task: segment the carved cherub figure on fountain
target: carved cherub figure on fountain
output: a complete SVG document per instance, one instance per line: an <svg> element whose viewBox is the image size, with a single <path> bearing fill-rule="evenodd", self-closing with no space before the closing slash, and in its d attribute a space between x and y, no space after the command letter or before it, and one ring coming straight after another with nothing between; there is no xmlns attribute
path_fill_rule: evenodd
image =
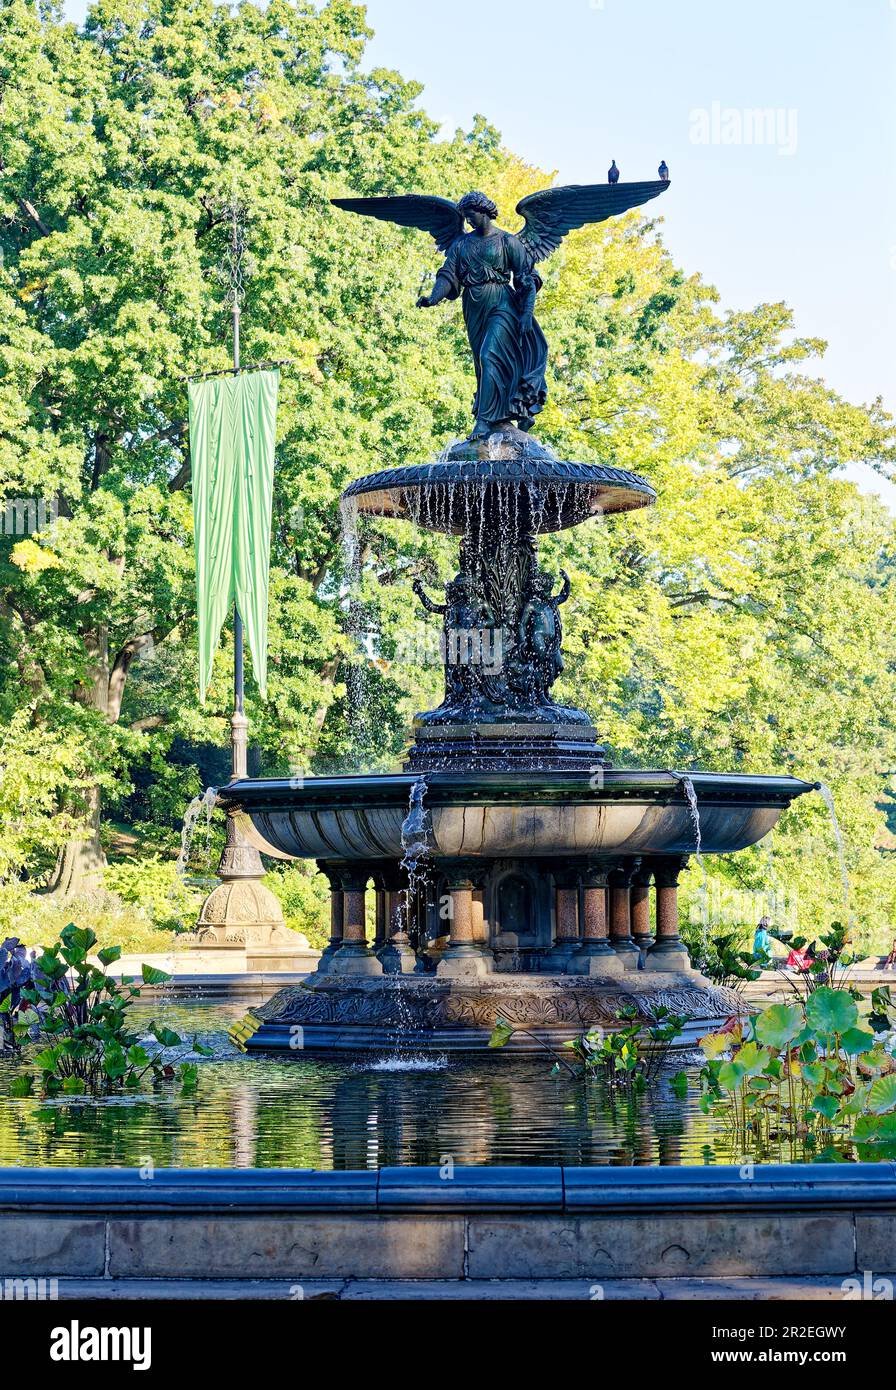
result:
<svg viewBox="0 0 896 1390"><path fill-rule="evenodd" d="M445 710L472 712L471 706L475 704L480 693L481 685L494 645L491 635L495 628L495 617L487 603L476 594L474 581L469 574L461 572L445 586L446 603L437 603L428 596L420 580L414 580L413 589L426 611L443 615L442 653L446 675L446 694L443 706Z"/></svg>
<svg viewBox="0 0 896 1390"><path fill-rule="evenodd" d="M519 619L516 655L510 663L514 687L523 691L533 703L540 706L551 703L550 690L564 668L562 652L562 629L559 608L570 596L570 582L566 572L561 570L562 584L558 594L553 594L553 576L537 569L530 578L530 591Z"/></svg>

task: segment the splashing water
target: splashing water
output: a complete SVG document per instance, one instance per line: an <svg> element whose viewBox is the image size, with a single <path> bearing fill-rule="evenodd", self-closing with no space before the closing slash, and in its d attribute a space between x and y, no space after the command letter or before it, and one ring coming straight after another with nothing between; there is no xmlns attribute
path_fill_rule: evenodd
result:
<svg viewBox="0 0 896 1390"><path fill-rule="evenodd" d="M411 787L408 812L401 829L402 856L401 865L407 875L408 885L404 892L400 929L406 934L410 924L412 905L427 880L427 863L430 851L430 818L424 804L427 785L424 777L418 777ZM420 1069L421 1058L413 1054L403 1054L403 1044L412 1024L412 1014L403 989L403 972L399 969L395 974L395 995L398 1036L396 1043L396 1055L382 1062L379 1070Z"/></svg>
<svg viewBox="0 0 896 1390"><path fill-rule="evenodd" d="M687 801L694 832L694 855L702 875L700 920L701 926L701 946L704 964L708 958L709 950L709 916L708 907L709 889L708 874L702 852L702 835L698 802L693 782L690 776L676 772L672 773L679 781Z"/></svg>
<svg viewBox="0 0 896 1390"><path fill-rule="evenodd" d="M205 821L205 840L206 858L210 856L211 817L217 801L218 789L214 787L207 787L201 796L193 797L186 810L181 831L181 845L175 867L176 876L181 879L185 879L199 820L204 811Z"/></svg>
<svg viewBox="0 0 896 1390"><path fill-rule="evenodd" d="M417 778L411 788L408 813L401 827L401 841L403 853L401 865L408 875L408 893L410 897L426 880L426 866L430 851L429 834L431 826L429 814L424 805L424 800L428 787L424 776Z"/></svg>
<svg viewBox="0 0 896 1390"><path fill-rule="evenodd" d="M380 1059L360 1069L373 1072L435 1072L447 1069L448 1065L447 1055L442 1054L434 1057L421 1056L396 1056Z"/></svg>
<svg viewBox="0 0 896 1390"><path fill-rule="evenodd" d="M851 907L851 886L845 860L845 844L842 832L836 812L833 795L830 788L825 783L817 783L817 789L828 810L836 847L840 871L843 901L848 926L853 926L853 917Z"/></svg>
<svg viewBox="0 0 896 1390"><path fill-rule="evenodd" d="M365 747L367 740L368 696L368 635L364 624L361 603L362 561L358 525L359 510L356 498L341 498L340 511L345 572L345 590L343 597L347 618L347 628L354 652L347 665L346 687L349 710L348 727L354 754Z"/></svg>
<svg viewBox="0 0 896 1390"><path fill-rule="evenodd" d="M465 442L462 438L456 438L449 441L438 454L436 462L441 463L448 462L452 450L459 445Z"/></svg>

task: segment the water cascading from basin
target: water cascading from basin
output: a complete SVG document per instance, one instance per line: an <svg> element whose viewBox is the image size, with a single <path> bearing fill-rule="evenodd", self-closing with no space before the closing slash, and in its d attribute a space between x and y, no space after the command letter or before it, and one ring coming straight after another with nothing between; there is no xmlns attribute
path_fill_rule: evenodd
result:
<svg viewBox="0 0 896 1390"><path fill-rule="evenodd" d="M694 856L702 876L701 889L700 927L701 959L698 968L704 970L709 958L709 895L708 874L702 851L702 831L698 799L692 778L686 774L675 772L674 774L679 780L687 801L694 832Z"/></svg>
<svg viewBox="0 0 896 1390"><path fill-rule="evenodd" d="M212 815L218 803L218 788L208 786L202 794L193 798L187 806L182 823L180 847L175 864L175 883L206 888L215 886L219 880L211 876L211 838ZM191 877L188 873L189 862L200 819L204 815L205 822L205 858L206 874L198 877ZM173 885L170 896L173 900L174 890Z"/></svg>
<svg viewBox="0 0 896 1390"><path fill-rule="evenodd" d="M843 904L846 917L846 926L851 927L854 921L851 904L851 886L845 858L845 843L836 810L833 794L829 786L820 781L815 785L828 810L837 854L841 881Z"/></svg>
<svg viewBox="0 0 896 1390"><path fill-rule="evenodd" d="M404 963L410 953L410 928L415 907L420 903L428 880L427 866L430 850L427 817L424 801L427 788L425 778L419 777L411 787L407 814L401 828L402 859L399 866L407 878L407 885L401 892L402 903L397 928L390 936L389 945L382 957L384 973L394 976L396 1032L396 1056L390 1060L393 1069L401 1066L408 1068L426 1060L412 1055L403 1056L413 1024L413 1016L403 989ZM422 939L423 923L418 922L418 934Z"/></svg>

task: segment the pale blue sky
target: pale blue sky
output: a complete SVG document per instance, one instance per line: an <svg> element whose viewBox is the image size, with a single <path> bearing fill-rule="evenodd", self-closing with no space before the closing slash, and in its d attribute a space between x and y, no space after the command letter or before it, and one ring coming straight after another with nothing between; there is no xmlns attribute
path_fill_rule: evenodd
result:
<svg viewBox="0 0 896 1390"><path fill-rule="evenodd" d="M425 84L422 105L452 128L482 111L502 132L507 146L568 182L601 181L614 156L625 179L653 178L661 157L669 163L673 185L662 201L666 242L685 272L698 271L720 289L725 307L783 299L795 308L799 332L828 339L830 347L820 369L832 385L855 401L881 396L896 411L896 196L894 192L896 124L896 0L581 0L368 0L368 23L376 31L367 62L396 68ZM746 142L747 111L771 110L774 128ZM87 0L65 0L71 18L82 19Z"/></svg>

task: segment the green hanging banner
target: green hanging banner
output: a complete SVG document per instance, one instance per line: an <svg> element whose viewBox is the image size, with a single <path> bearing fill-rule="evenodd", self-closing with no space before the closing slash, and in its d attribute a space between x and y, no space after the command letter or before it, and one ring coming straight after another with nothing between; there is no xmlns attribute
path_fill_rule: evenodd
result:
<svg viewBox="0 0 896 1390"><path fill-rule="evenodd" d="M243 619L260 694L266 698L267 672L267 619L275 438L279 370L268 370L212 377L189 383L189 419L199 635L200 699L205 704L215 652L223 622L235 602Z"/></svg>

